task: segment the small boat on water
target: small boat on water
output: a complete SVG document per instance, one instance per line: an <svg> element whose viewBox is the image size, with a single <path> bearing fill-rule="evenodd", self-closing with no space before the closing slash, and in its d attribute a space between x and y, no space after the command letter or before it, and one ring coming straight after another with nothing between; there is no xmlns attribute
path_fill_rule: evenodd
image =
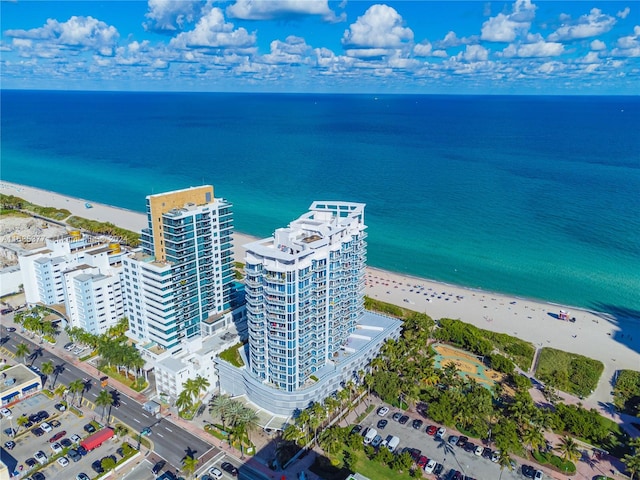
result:
<svg viewBox="0 0 640 480"><path fill-rule="evenodd" d="M92 204L88 202L85 203L85 208L89 209L94 207L92 205Z"/></svg>

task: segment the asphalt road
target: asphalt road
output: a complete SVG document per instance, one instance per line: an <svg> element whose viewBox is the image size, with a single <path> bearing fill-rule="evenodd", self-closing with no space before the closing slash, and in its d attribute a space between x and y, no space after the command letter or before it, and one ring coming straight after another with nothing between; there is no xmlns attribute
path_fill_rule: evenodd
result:
<svg viewBox="0 0 640 480"><path fill-rule="evenodd" d="M121 406L117 408L111 408L111 415L135 430L140 431L149 426L152 432L150 438L154 445L154 452L177 469L181 467L183 458L187 453L198 458L214 447L176 425L166 418L157 418L144 411L141 404L129 397L119 392ZM56 380L56 385L61 383L67 385L73 380L86 378L92 381L87 384L87 389L84 393L84 397L94 403L101 388L96 378L91 378L88 374L41 347L27 338L22 337L18 332L8 333L3 325L0 334L0 344L14 354L18 344L24 343L28 346L32 356L27 358L27 365L40 366L43 362L52 361L54 367L60 366L60 372ZM101 407L95 407L96 420L100 421Z"/></svg>

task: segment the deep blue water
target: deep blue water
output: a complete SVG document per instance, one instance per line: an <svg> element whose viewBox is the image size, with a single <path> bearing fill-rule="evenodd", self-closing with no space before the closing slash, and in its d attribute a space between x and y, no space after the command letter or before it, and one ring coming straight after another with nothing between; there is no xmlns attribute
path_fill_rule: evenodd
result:
<svg viewBox="0 0 640 480"><path fill-rule="evenodd" d="M168 93L126 93L2 91L2 179L141 211L147 194L206 183L214 184L216 194L233 202L237 230L264 237L306 211L313 200L339 200L365 202L369 237L369 265L458 284L600 310L626 309L640 313L640 97L391 96Z"/></svg>

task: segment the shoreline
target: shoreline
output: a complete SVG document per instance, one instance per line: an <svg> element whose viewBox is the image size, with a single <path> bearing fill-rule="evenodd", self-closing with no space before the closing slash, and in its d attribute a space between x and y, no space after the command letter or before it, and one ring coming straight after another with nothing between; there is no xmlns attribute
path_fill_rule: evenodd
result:
<svg viewBox="0 0 640 480"><path fill-rule="evenodd" d="M611 380L619 369L640 370L640 332L637 318L616 317L612 314L501 293L452 284L368 266L366 272L365 292L367 296L405 308L427 314L434 319L447 318L458 319L484 329L516 336L531 343L537 348L550 347L583 355L601 361L605 366L598 388L584 402L600 409L600 403L611 403ZM146 215L143 213L72 197L55 192L3 181L0 184L0 192L17 196L37 205L65 208L75 215L96 220L111 222L118 226L137 232L147 226ZM234 253L236 261L244 261L244 245L258 239L245 233L234 232ZM575 317L575 323L558 319L560 309L571 312L570 317ZM86 201L91 204L93 208L85 208Z"/></svg>

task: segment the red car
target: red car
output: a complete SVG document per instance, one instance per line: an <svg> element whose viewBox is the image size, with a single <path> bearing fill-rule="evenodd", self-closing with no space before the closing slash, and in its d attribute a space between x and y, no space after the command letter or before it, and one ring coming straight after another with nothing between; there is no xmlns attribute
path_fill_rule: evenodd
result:
<svg viewBox="0 0 640 480"><path fill-rule="evenodd" d="M61 439L65 436L67 432L65 431L60 431L49 439L49 443L53 443Z"/></svg>
<svg viewBox="0 0 640 480"><path fill-rule="evenodd" d="M424 468L424 466L428 463L429 459L425 456L420 456L417 462L418 467L420 468Z"/></svg>
<svg viewBox="0 0 640 480"><path fill-rule="evenodd" d="M429 425L426 429L426 433L431 436L435 435L435 434L437 431L437 427L433 425Z"/></svg>

